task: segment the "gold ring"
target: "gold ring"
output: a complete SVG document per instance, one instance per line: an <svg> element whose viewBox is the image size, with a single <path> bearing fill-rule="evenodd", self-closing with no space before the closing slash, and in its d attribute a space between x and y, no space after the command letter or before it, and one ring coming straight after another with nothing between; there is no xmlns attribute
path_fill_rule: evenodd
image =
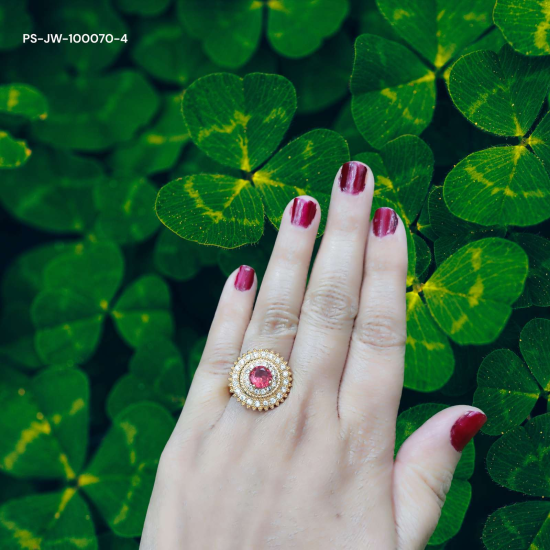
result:
<svg viewBox="0 0 550 550"><path fill-rule="evenodd" d="M278 354L272 350L262 349L253 349L242 354L235 362L229 377L229 391L242 405L253 410L266 411L280 405L287 397L292 385L292 374L287 362Z"/></svg>

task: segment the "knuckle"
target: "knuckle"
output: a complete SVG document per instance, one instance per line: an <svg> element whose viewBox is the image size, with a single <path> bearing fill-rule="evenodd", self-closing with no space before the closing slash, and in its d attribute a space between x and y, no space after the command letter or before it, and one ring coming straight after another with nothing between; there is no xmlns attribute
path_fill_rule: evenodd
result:
<svg viewBox="0 0 550 550"><path fill-rule="evenodd" d="M401 325L394 316L383 312L378 309L374 309L371 307L364 311L356 324L351 338L366 347L383 350L398 348L404 348L406 340L406 330L399 325Z"/></svg>
<svg viewBox="0 0 550 550"><path fill-rule="evenodd" d="M239 355L240 349L235 346L222 341L214 341L209 348L207 356L203 356L197 371L209 375L218 376L223 375L228 376L233 360Z"/></svg>
<svg viewBox="0 0 550 550"><path fill-rule="evenodd" d="M401 255L391 254L375 254L371 255L367 254L365 266L367 273L376 274L387 274L391 272L399 273L405 276L408 268L408 259L406 254Z"/></svg>
<svg viewBox="0 0 550 550"><path fill-rule="evenodd" d="M439 507L442 508L444 504L453 479L453 473L447 469L437 469L429 470L419 466L411 466L420 482L426 487Z"/></svg>
<svg viewBox="0 0 550 550"><path fill-rule="evenodd" d="M272 302L266 307L258 326L258 336L279 337L287 336L292 337L296 334L298 326L298 316L292 310L289 304L285 302Z"/></svg>
<svg viewBox="0 0 550 550"><path fill-rule="evenodd" d="M302 318L306 318L308 322L317 328L329 329L333 329L337 330L349 325L354 321L358 311L358 298L350 294L348 290L339 282L346 279L341 277L334 277L327 280L314 289L308 290L302 308Z"/></svg>

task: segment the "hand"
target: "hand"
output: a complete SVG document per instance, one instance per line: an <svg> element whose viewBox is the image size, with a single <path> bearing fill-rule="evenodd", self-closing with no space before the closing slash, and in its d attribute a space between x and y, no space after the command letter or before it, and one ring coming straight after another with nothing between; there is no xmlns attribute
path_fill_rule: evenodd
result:
<svg viewBox="0 0 550 550"><path fill-rule="evenodd" d="M424 548L437 523L461 450L486 420L485 415L473 407L454 406L434 416L407 439L394 461L395 424L402 389L406 335L406 286L407 256L405 227L390 208L379 208L369 224L374 185L373 173L364 164L353 162L345 164L335 178L325 233L306 290L306 281L320 218L320 206L309 196L296 197L285 209L277 240L254 307L257 282L253 269L244 265L230 276L224 288L203 355L182 414L161 459L141 544L142 550L207 549L361 549L416 550ZM228 392L228 374L239 354L252 348L273 350L286 357L294 375L293 386L286 401L271 411L248 410Z"/></svg>

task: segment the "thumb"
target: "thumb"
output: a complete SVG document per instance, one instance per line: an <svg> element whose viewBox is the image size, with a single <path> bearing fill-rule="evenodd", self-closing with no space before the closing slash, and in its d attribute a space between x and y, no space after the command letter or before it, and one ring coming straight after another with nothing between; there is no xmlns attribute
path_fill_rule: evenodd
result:
<svg viewBox="0 0 550 550"><path fill-rule="evenodd" d="M484 413L474 407L456 406L444 410L433 416L418 429L404 442L395 459L393 478L393 498L399 550L417 550L424 549L438 522L444 502L452 481L455 469L461 456L461 451L483 425L487 419Z"/></svg>

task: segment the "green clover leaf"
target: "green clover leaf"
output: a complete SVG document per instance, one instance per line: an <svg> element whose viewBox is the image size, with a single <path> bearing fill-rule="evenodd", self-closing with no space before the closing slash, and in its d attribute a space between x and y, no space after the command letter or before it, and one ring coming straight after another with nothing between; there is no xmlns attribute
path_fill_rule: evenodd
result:
<svg viewBox="0 0 550 550"><path fill-rule="evenodd" d="M104 320L109 310L110 304L122 280L124 268L124 262L121 252L115 244L108 242L76 246L74 250L53 259L47 266L44 272L44 289L36 297L33 303L31 314L36 329L35 344L37 352L42 361L47 364L70 362L81 363L91 356L98 344ZM104 262L110 269L95 269Z"/></svg>
<svg viewBox="0 0 550 550"><path fill-rule="evenodd" d="M464 449L456 470L442 510L439 522L428 544L430 548L436 545L443 544L457 534L461 527L471 499L471 486L468 480L474 472L475 458L475 448L472 440ZM437 413L447 408L448 406L434 403L424 403L405 410L398 416L396 430L395 455L408 437L430 418Z"/></svg>
<svg viewBox="0 0 550 550"><path fill-rule="evenodd" d="M428 307L423 301L418 293L410 291L407 295L407 332L404 383L405 387L425 392L434 391L444 386L453 373L455 361L452 349L448 339L431 316Z"/></svg>
<svg viewBox="0 0 550 550"><path fill-rule="evenodd" d="M515 504L501 508L489 516L483 531L483 542L488 550L529 550L547 548L550 544L550 532L548 518L550 514L550 503L546 502L529 501Z"/></svg>
<svg viewBox="0 0 550 550"><path fill-rule="evenodd" d="M334 175L341 165L349 159L347 144L338 134L328 130L313 130L289 143L272 157L289 125L296 108L296 95L291 83L281 76L256 73L242 78L224 73L210 75L194 82L184 94L183 112L191 137L197 146L215 161L234 171L241 171L242 176L206 174L188 176L165 185L159 192L156 204L157 216L166 226L183 238L200 243L232 248L258 241L263 233L264 209L269 220L278 228L285 205L297 195L311 193L319 200L325 220Z"/></svg>
<svg viewBox="0 0 550 550"><path fill-rule="evenodd" d="M516 428L500 437L491 447L487 456L487 466L489 474L495 482L509 489L532 496L547 497L550 492L550 481L548 477L550 466L550 412L536 417L525 424Z"/></svg>
<svg viewBox="0 0 550 550"><path fill-rule="evenodd" d="M299 0L274 0L264 3L258 0L234 0L230 3L219 0L213 0L207 3L200 0L179 0L177 6L179 20L190 34L202 41L204 52L219 66L227 68L237 68L245 64L257 49L262 32L262 21L265 9L267 20L266 34L271 46L281 55L294 58L307 56L319 48L324 39L334 34L340 27L348 12L348 0L322 0L304 3Z"/></svg>
<svg viewBox="0 0 550 550"><path fill-rule="evenodd" d="M298 104L297 109L298 113L311 113L320 111L335 103L345 96L348 92L349 75L351 71L351 61L353 57L353 46L346 33L342 31L326 41L322 47L313 54L303 59L282 59L282 74L288 78L296 87Z"/></svg>
<svg viewBox="0 0 550 550"><path fill-rule="evenodd" d="M25 478L56 478L73 480L83 464L87 448L88 426L89 386L87 377L80 370L52 367L40 373L32 379L7 369L2 369L2 377L0 381L0 401L1 405L0 424L3 435L0 445L0 469L13 476Z"/></svg>
<svg viewBox="0 0 550 550"><path fill-rule="evenodd" d="M165 409L154 403L140 403L127 408L115 417L112 427L103 440L101 445L84 472L78 477L79 485L87 496L92 500L114 533L123 537L131 537L141 535L143 525L160 455L176 423Z"/></svg>
<svg viewBox="0 0 550 550"><path fill-rule="evenodd" d="M494 5L494 0L467 0L458 4L452 0L434 0L427 2L420 0L376 0L380 11L391 25L396 33L402 37L411 47L419 53L437 69L442 68L466 47L476 41L492 24L492 12Z"/></svg>
<svg viewBox="0 0 550 550"><path fill-rule="evenodd" d="M141 241L147 239L159 229L159 224L152 208L157 192L155 187L144 178L118 176L120 177L106 178L96 184L94 191L95 204L99 214L96 224L96 228L100 234L113 241L122 244Z"/></svg>
<svg viewBox="0 0 550 550"><path fill-rule="evenodd" d="M9 169L16 168L25 164L31 155L31 151L24 140L19 140L15 139L7 132L0 130L0 169Z"/></svg>
<svg viewBox="0 0 550 550"><path fill-rule="evenodd" d="M128 32L127 26L112 7L109 0L53 0L47 15L48 32L66 35L77 35L110 34L115 38L120 38ZM100 43L62 41L60 46L67 63L82 73L98 71L107 67L113 63L125 46L125 42L118 40L105 40Z"/></svg>
<svg viewBox="0 0 550 550"><path fill-rule="evenodd" d="M434 253L436 262L438 265L444 261L461 248L469 243L486 237L493 236L504 237L506 233L505 228L493 227L488 227L465 221L451 213L444 201L443 196L443 187L435 187L431 192L428 201L428 208L430 227L433 232L434 242Z"/></svg>
<svg viewBox="0 0 550 550"><path fill-rule="evenodd" d="M171 411L176 411L182 408L188 389L185 379L185 369L182 357L178 349L170 340L163 336L154 336L144 340L137 349L129 364L129 373L121 377L113 387L107 401L107 409L109 416L113 418L131 404L143 401L154 401L164 406Z"/></svg>
<svg viewBox="0 0 550 550"><path fill-rule="evenodd" d="M170 337L173 331L173 320L171 312L171 300L169 288L162 278L155 275L145 275L135 281L125 289L113 308L112 313L116 326L121 336L130 346L135 347L141 344L146 339L156 335L163 335Z"/></svg>
<svg viewBox="0 0 550 550"><path fill-rule="evenodd" d="M164 276L177 281L184 281L192 279L200 270L204 266L208 266L217 264L218 250L214 248L202 246L192 242L182 239L170 230L163 229L156 240L154 251L154 263L157 270Z"/></svg>
<svg viewBox="0 0 550 550"><path fill-rule="evenodd" d="M47 117L48 109L48 104L46 99L40 91L33 87L25 84L0 85L0 112L5 112L14 115L20 116L30 120L37 119L43 120Z"/></svg>
<svg viewBox="0 0 550 550"><path fill-rule="evenodd" d="M517 244L498 238L487 238L468 244L442 263L423 287L423 292L430 311L442 330L456 342L460 344L482 344L494 341L505 325L512 311L511 306L522 292L528 271L528 257Z"/></svg>
<svg viewBox="0 0 550 550"><path fill-rule="evenodd" d="M153 126L143 131L140 135L116 148L111 155L109 163L114 171L147 175L171 169L179 157L182 150L189 140L189 134L181 117L181 94L169 95L164 98L162 111L158 119Z"/></svg>
<svg viewBox="0 0 550 550"><path fill-rule="evenodd" d="M101 165L94 160L80 157L65 151L38 147L29 162L21 169L7 173L0 188L0 199L8 211L21 221L44 231L63 233L81 233L89 229L96 215L96 210L93 203L93 187L103 179L104 175Z"/></svg>
<svg viewBox="0 0 550 550"><path fill-rule="evenodd" d="M93 151L104 150L118 143L129 140L139 128L147 124L158 109L159 101L157 94L148 82L140 73L128 69L97 76L83 76L73 79L67 78L52 82L44 91L51 109L46 120L33 123L33 135L39 140L55 147ZM96 49L94 44L89 44Z"/></svg>
<svg viewBox="0 0 550 550"><path fill-rule="evenodd" d="M487 226L494 225L534 225L548 218L550 209L550 179L541 161L528 148L531 143L537 143L540 149L544 140L543 132L525 137L533 125L548 91L550 83L550 59L527 58L514 52L509 46L504 46L498 55L489 51L478 51L462 57L453 67L450 74L449 85L451 96L456 106L470 121L486 131L503 136L519 137L523 140L519 145L497 147L473 153L460 162L447 176L444 187L445 202L452 213L465 220Z"/></svg>
<svg viewBox="0 0 550 550"><path fill-rule="evenodd" d="M542 396L547 399L550 391L550 319L535 318L528 322L521 332L519 346L525 363L512 351L505 349L495 350L484 359L478 372L478 387L474 395L474 403L487 413L489 419L481 430L491 435L499 435L518 425L526 419Z"/></svg>
<svg viewBox="0 0 550 550"><path fill-rule="evenodd" d="M97 541L89 507L74 488L67 488L59 492L30 495L22 498L6 502L0 509L0 544L3 549L11 550L53 548L57 547L69 550L98 550Z"/></svg>
<svg viewBox="0 0 550 550"><path fill-rule="evenodd" d="M414 51L404 45L374 34L365 34L358 37L355 46L356 52L351 84L353 117L359 130L368 143L379 150L387 142L405 134L419 135L431 123L436 101L436 79L447 74L447 67L473 44L491 27L492 0L468 0L458 5L448 0L427 3L420 0L377 0L378 7L396 32Z"/></svg>
<svg viewBox="0 0 550 550"><path fill-rule="evenodd" d="M515 308L535 306L544 307L550 306L550 280L548 276L550 265L550 241L542 237L528 233L511 233L510 238L515 242L520 245L527 254L529 259L529 271L523 294L518 299L514 305Z"/></svg>
<svg viewBox="0 0 550 550"><path fill-rule="evenodd" d="M494 11L494 21L513 48L524 55L537 56L545 56L550 54L550 43L548 37L548 33L550 29L550 14L546 0L497 0Z"/></svg>

